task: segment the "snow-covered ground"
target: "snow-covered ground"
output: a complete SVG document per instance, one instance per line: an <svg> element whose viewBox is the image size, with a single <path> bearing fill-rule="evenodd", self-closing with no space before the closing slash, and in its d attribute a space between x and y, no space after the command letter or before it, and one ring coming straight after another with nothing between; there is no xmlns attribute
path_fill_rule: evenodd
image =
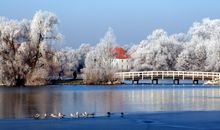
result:
<svg viewBox="0 0 220 130"><path fill-rule="evenodd" d="M40 120L30 119L4 119L0 120L0 129L3 130L50 130L48 129L56 130L60 129L67 130L89 130L87 129L94 130L147 130L145 129L152 130L156 129L159 130L174 130L179 129L183 130L208 129L220 129L220 111L199 111L195 112L191 111L189 112L181 112L159 113L148 113L142 114L144 113L128 114L126 112L123 118L116 114L109 117L84 118L74 119L67 118L61 119L44 119Z"/></svg>

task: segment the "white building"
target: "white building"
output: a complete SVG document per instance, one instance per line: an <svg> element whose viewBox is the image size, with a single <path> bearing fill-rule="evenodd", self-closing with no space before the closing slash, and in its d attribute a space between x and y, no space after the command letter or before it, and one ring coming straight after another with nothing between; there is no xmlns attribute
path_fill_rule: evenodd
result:
<svg viewBox="0 0 220 130"><path fill-rule="evenodd" d="M113 56L112 63L113 67L119 71L129 71L131 68L131 64L130 57L123 48L118 48L120 47L116 48L113 50Z"/></svg>

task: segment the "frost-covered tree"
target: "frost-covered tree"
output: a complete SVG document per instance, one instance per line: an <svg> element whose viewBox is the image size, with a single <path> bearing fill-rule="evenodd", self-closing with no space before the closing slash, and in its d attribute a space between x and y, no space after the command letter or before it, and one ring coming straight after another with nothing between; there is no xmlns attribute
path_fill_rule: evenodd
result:
<svg viewBox="0 0 220 130"><path fill-rule="evenodd" d="M74 69L78 71L78 72L82 71L80 70L85 67L85 61L87 53L89 53L92 49L93 47L90 46L90 44L84 44L80 45L80 46L78 50L77 50L79 54L79 55L78 59L79 63L77 66L78 67Z"/></svg>
<svg viewBox="0 0 220 130"><path fill-rule="evenodd" d="M176 60L177 60L177 62L176 66L177 70L192 71L205 71L206 61L207 57L206 48L204 44L199 44L196 42L188 43L185 47L183 51L181 53Z"/></svg>
<svg viewBox="0 0 220 130"><path fill-rule="evenodd" d="M86 83L89 84L96 84L105 83L109 81L112 81L113 79L114 72L115 72L111 64L112 52L112 50L116 44L116 39L112 29L109 29L105 35L103 39L101 39L97 46L86 55L85 63L85 67L83 71L83 77Z"/></svg>
<svg viewBox="0 0 220 130"><path fill-rule="evenodd" d="M190 28L188 32L188 37L189 35L190 39L185 45L184 49L179 56L177 60L177 69L180 70L186 70L207 71L220 71L220 24L220 20L216 19L212 20L208 19L204 19L202 22L198 22L194 23L192 27Z"/></svg>
<svg viewBox="0 0 220 130"><path fill-rule="evenodd" d="M79 48L77 49L70 48L66 48L59 50L55 52L54 61L55 59L58 70L59 74L61 72L64 74L62 75L71 76L73 72L74 71L81 73L81 69L85 67L85 62L86 54L92 50L92 47L88 44L81 44ZM58 76L58 73L57 74Z"/></svg>
<svg viewBox="0 0 220 130"><path fill-rule="evenodd" d="M211 19L203 19L202 22L197 22L193 24L193 25L186 34L182 33L168 36L166 32L162 30L156 30L145 40L141 41L139 45L134 45L129 51L130 56L131 55L133 63L133 70L169 70L202 71L220 71L220 19L209 20Z"/></svg>
<svg viewBox="0 0 220 130"><path fill-rule="evenodd" d="M0 76L1 76L0 80L1 84L13 86L20 85L38 85L46 83L50 74L52 70L51 70L53 63L53 51L50 42L55 41L61 38L61 35L57 31L58 18L52 13L45 11L38 11L35 15L32 20L23 20L19 21L15 20L11 20L3 17L0 18L0 59L2 59L0 63Z"/></svg>
<svg viewBox="0 0 220 130"><path fill-rule="evenodd" d="M143 40L136 48L134 53L131 53L131 56L133 60L133 69L136 70L175 70L176 58L179 54L181 50L182 49L180 44L179 44L175 38L176 37L171 36L169 37L165 31L161 30L156 30L149 36L148 36L147 40Z"/></svg>

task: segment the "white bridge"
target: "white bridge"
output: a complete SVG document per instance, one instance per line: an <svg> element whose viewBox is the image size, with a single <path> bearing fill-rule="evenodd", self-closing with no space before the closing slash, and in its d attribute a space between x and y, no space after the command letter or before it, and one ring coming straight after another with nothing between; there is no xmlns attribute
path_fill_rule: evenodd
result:
<svg viewBox="0 0 220 130"><path fill-rule="evenodd" d="M192 80L194 84L198 84L199 79L200 80L205 81L210 81L219 80L220 78L220 73L218 72L203 72L185 71L139 71L135 72L119 72L115 73L115 77L121 79L122 81L127 80L132 80L132 82L133 84L135 80L136 81L138 85L139 80L143 80L148 79L152 80L152 84L156 83L154 82L155 80L157 85L158 84L158 80L161 79L173 79L173 83L175 84L179 84L179 80L183 80L187 79L188 80Z"/></svg>

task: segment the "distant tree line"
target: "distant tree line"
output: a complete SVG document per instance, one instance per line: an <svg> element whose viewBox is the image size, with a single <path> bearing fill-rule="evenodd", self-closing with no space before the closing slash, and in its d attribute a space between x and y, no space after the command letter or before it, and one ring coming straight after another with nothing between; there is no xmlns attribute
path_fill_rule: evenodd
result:
<svg viewBox="0 0 220 130"><path fill-rule="evenodd" d="M201 23L194 23L187 33L176 34L168 36L167 32L163 30L159 29L160 30L155 30L152 34L148 36L146 40L141 41L138 45L133 46L129 51L132 58L133 70L175 70L198 71L215 71L220 72L220 20L217 19L213 20L208 19L204 19Z"/></svg>

